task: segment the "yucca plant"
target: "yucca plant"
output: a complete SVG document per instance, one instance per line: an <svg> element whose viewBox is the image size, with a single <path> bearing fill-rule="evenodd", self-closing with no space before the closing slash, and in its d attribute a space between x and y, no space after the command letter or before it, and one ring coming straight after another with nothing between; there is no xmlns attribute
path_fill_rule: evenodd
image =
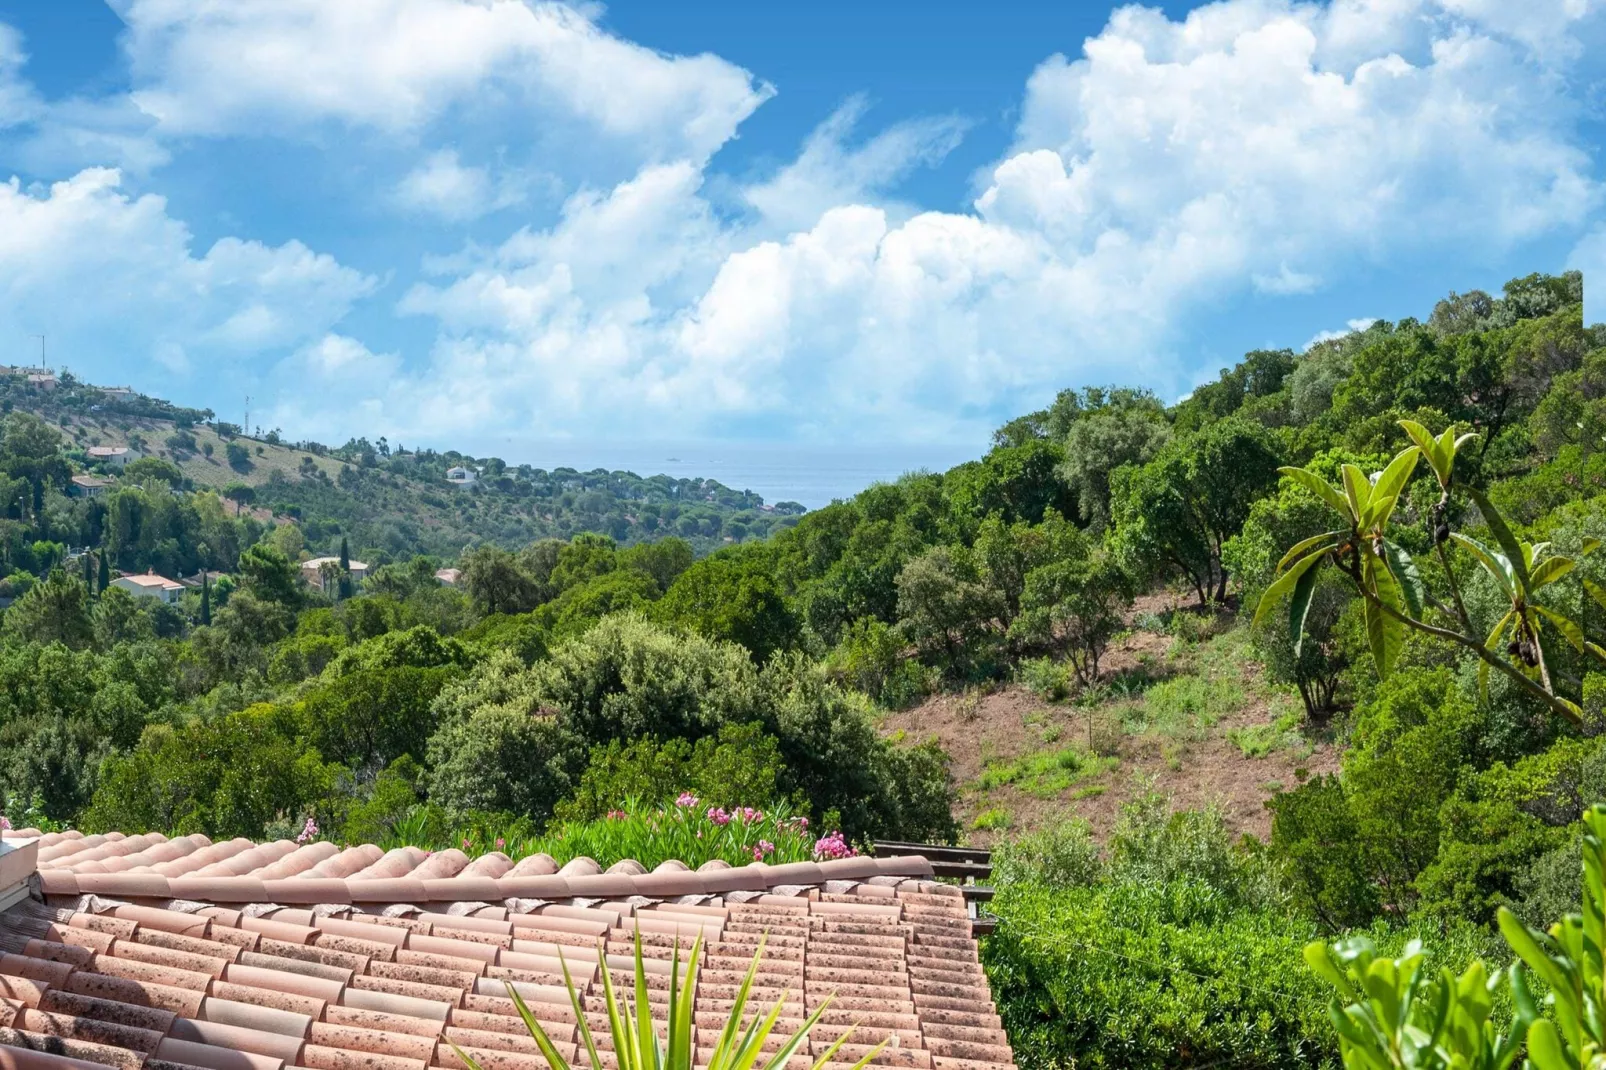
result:
<svg viewBox="0 0 1606 1070"><path fill-rule="evenodd" d="M1574 572L1577 560L1551 552L1548 543L1531 544L1518 539L1483 492L1455 481L1454 466L1458 450L1475 435L1455 435L1452 428L1435 437L1417 422L1400 421L1413 444L1395 456L1382 471L1369 476L1352 463L1342 466L1342 485L1333 485L1309 469L1286 467L1279 470L1338 512L1343 526L1298 542L1280 559L1277 578L1266 590L1254 615L1257 622L1280 598L1289 597L1290 630L1298 653L1319 567L1332 564L1362 598L1364 622L1378 675L1389 676L1409 628L1461 645L1480 659L1480 683L1485 685L1490 668L1502 672L1525 691L1576 724L1582 721L1580 703L1559 691L1540 639L1547 624L1578 650L1606 662L1606 648L1588 638L1581 624L1536 601L1537 593ZM1426 459L1442 491L1428 518L1431 538L1448 590L1448 602L1436 597L1427 587L1411 555L1390 536L1390 524L1398 503L1421 459ZM1472 625L1447 551L1450 545L1466 550L1493 580L1510 605L1486 637ZM1451 493L1463 493L1472 501L1499 546L1498 551L1448 527ZM1584 593L1606 608L1606 590L1585 579ZM1600 546L1598 539L1586 539L1579 556L1586 556Z"/></svg>
<svg viewBox="0 0 1606 1070"><path fill-rule="evenodd" d="M621 998L604 961L601 973L610 1034L619 1070L692 1070L696 1064L693 1040L693 1013L702 945L700 934L693 945L682 985L679 942L673 949L662 1040L653 1020L639 928L635 935L634 1001ZM777 1025L787 1000L786 991L764 1015L754 1014L744 1027L743 1022L765 945L762 937L707 1063L708 1070L781 1070L796 1052L833 1001L828 996L806 1020L800 1029L774 1052L766 1056L762 1047ZM552 1070L572 1070L569 1064L510 981L506 988L521 1017ZM585 1013L582 995L560 954L565 983L578 1023L580 1046L593 1070L604 1067ZM813 1064L815 1070L829 1062L854 1031L849 1028ZM861 1070L891 1041L889 1036L854 1064L853 1070ZM483 1070L473 1058L452 1043L459 1058L471 1070Z"/></svg>

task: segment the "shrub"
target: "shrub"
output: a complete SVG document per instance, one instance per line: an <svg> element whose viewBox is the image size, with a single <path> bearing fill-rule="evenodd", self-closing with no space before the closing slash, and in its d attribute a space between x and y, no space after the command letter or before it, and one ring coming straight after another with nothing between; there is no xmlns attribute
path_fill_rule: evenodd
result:
<svg viewBox="0 0 1606 1070"><path fill-rule="evenodd" d="M1042 700L1052 702L1060 702L1070 695L1072 673L1070 667L1047 656L1022 662L1017 671L1020 680Z"/></svg>
<svg viewBox="0 0 1606 1070"><path fill-rule="evenodd" d="M994 851L994 877L1000 884L1031 883L1051 887L1081 887L1095 882L1102 872L1098 846L1087 823L1078 819L1069 819L999 845Z"/></svg>

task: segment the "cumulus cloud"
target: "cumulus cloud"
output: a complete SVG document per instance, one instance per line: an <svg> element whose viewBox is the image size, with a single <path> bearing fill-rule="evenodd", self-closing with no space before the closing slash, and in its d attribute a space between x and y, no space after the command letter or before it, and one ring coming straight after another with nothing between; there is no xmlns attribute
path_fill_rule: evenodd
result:
<svg viewBox="0 0 1606 1070"><path fill-rule="evenodd" d="M271 129L290 133L322 120L410 137L454 107L480 108L508 102L541 120L561 112L597 135L630 142L652 158L705 157L717 149L771 92L741 69L714 56L667 56L604 33L583 13L565 4L498 0L111 0L128 26L126 43L137 87L133 98L170 134L228 134Z"/></svg>
<svg viewBox="0 0 1606 1070"><path fill-rule="evenodd" d="M0 130L30 120L37 112L39 103L30 83L26 79L23 73L27 58L21 34L8 24L0 23Z"/></svg>
<svg viewBox="0 0 1606 1070"><path fill-rule="evenodd" d="M437 317L442 328L425 395L459 392L466 426L496 417L477 398L518 396L549 430L585 430L597 412L663 414L707 430L762 418L792 434L916 438L971 434L1064 383L1137 378L1173 394L1193 379L1176 352L1184 325L1237 294L1308 294L1352 268L1452 246L1465 258L1493 257L1528 240L1585 224L1601 194L1566 105L1565 16L1540 39L1484 19L1472 5L1410 0L1342 0L1324 7L1265 0L1225 0L1175 21L1151 9L1121 8L1077 60L1051 57L1029 79L1014 147L983 177L973 212L909 212L885 203L889 177L947 150L959 130L939 124L896 128L855 148L849 141L863 105L853 101L809 138L796 162L743 191L749 204L781 233L709 213L696 164L648 167L628 183L573 199L555 228L522 232L480 263L407 295L402 312ZM454 419L447 404L431 420Z"/></svg>
<svg viewBox="0 0 1606 1070"><path fill-rule="evenodd" d="M456 150L444 149L431 155L401 180L394 192L394 200L403 209L433 215L449 222L463 222L521 203L525 198L523 189L510 177L494 179L486 167L463 166Z"/></svg>
<svg viewBox="0 0 1606 1070"><path fill-rule="evenodd" d="M355 301L373 292L376 281L294 241L275 247L230 237L215 242L202 256L194 255L189 229L168 214L165 199L155 195L131 196L120 190L121 175L113 169L89 169L43 190L24 189L16 179L0 185L0 333L13 337L46 332L52 336L52 351L77 371L125 379L129 360L145 357L176 373L300 345L342 319Z"/></svg>

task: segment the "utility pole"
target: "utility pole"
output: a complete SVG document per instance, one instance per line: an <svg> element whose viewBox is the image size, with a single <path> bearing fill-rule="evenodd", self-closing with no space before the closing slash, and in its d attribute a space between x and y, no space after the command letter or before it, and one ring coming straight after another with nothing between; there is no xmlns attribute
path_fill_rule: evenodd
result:
<svg viewBox="0 0 1606 1070"><path fill-rule="evenodd" d="M246 437L250 437L250 421L249 414L250 398L248 394L245 399L245 413L244 424L242 428L242 432Z"/></svg>

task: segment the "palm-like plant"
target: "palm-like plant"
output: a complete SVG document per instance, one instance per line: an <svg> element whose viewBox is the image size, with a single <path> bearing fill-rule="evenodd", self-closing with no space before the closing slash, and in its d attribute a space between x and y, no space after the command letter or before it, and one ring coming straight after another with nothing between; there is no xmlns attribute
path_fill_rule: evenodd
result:
<svg viewBox="0 0 1606 1070"><path fill-rule="evenodd" d="M683 985L679 943L673 948L662 1040L652 1017L639 929L635 936L634 1000L622 1000L605 965L601 972L610 1035L619 1070L694 1070L693 1015L702 941L700 934L691 949ZM782 1016L788 993L784 992L767 1014L754 1014L744 1027L743 1022L765 945L761 939L706 1065L709 1070L781 1070L807 1038L833 1000L827 996L791 1037L768 1055L762 1049ZM572 1070L570 1065L510 981L506 988L529 1032L538 1045L552 1070ZM593 1070L602 1070L603 1064L585 1013L583 998L564 961L563 974L578 1024L580 1047ZM817 1070L829 1062L854 1031L845 1030L812 1065ZM852 1070L862 1070L891 1041L889 1036L855 1063ZM473 1058L452 1043L460 1060L471 1070L482 1070Z"/></svg>
<svg viewBox="0 0 1606 1070"><path fill-rule="evenodd" d="M1365 626L1378 674L1386 678L1396 661L1407 629L1415 629L1464 646L1480 659L1480 682L1485 683L1490 668L1503 672L1525 690L1576 724L1582 719L1579 704L1558 692L1540 638L1547 622L1577 649L1606 661L1606 650L1588 638L1580 624L1535 601L1535 594L1573 572L1578 560L1551 552L1548 543L1531 544L1518 539L1483 492L1454 482L1456 452L1474 435L1455 436L1452 428L1435 437L1414 421L1400 421L1413 444L1395 456L1383 470L1369 477L1356 465L1343 465L1341 485L1331 484L1309 469L1286 467L1279 470L1336 510L1345 525L1297 543L1279 561L1277 580L1265 591L1256 613L1256 622L1282 597L1289 596L1290 629L1298 653L1319 567L1325 562L1336 566L1362 598ZM1412 556L1389 536L1389 526L1401 495L1424 457L1441 487L1441 495L1430 516L1434 546L1450 593L1448 605L1427 589ZM1491 632L1481 639L1468 614L1445 546L1461 546L1489 574L1510 605ZM1449 528L1447 511L1453 491L1470 497L1499 546L1498 551ZM1587 595L1606 608L1606 590L1585 579ZM1599 540L1587 539L1580 557L1598 549Z"/></svg>

